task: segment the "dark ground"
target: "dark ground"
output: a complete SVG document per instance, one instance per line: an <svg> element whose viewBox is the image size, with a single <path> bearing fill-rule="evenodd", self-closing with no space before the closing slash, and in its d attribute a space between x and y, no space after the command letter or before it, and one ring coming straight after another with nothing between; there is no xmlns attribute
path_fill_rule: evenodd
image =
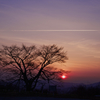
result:
<svg viewBox="0 0 100 100"><path fill-rule="evenodd" d="M59 98L47 97L0 97L0 100L90 100L88 99L73 99L63 98Z"/></svg>

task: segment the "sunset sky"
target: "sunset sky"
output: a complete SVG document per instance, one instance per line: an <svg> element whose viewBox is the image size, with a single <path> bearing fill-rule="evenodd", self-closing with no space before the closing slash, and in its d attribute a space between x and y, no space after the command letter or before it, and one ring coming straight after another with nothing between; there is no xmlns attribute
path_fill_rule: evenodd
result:
<svg viewBox="0 0 100 100"><path fill-rule="evenodd" d="M0 48L2 44L5 45L10 45L14 44L21 45L22 43L27 45L27 46L35 44L37 46L45 44L45 45L54 44L58 45L59 46L64 47L64 51L67 51L68 56L69 60L64 64L62 64L56 65L56 67L71 71L70 75L69 73L68 75L67 82L81 83L86 83L86 84L90 83L99 82L100 80L100 0L0 0Z"/></svg>

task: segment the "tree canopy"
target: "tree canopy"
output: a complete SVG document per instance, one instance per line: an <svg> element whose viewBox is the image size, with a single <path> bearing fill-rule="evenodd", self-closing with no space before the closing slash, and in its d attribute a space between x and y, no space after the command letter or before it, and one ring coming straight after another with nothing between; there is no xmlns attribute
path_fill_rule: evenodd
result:
<svg viewBox="0 0 100 100"><path fill-rule="evenodd" d="M34 45L27 47L29 46L22 45L21 47L16 45L8 46L4 46L4 44L0 50L0 65L4 68L6 72L10 72L12 75L8 77L10 79L16 81L23 81L25 84L26 90L29 91L33 90L36 86L40 79L41 80L45 80L49 82L51 80L55 79L59 79L59 75L64 74L62 73L67 73L69 72L64 70L58 69L53 67L52 64L56 62L61 63L65 63L67 59L68 61L67 54L67 53L63 51L63 48L55 45L44 45L38 48Z"/></svg>

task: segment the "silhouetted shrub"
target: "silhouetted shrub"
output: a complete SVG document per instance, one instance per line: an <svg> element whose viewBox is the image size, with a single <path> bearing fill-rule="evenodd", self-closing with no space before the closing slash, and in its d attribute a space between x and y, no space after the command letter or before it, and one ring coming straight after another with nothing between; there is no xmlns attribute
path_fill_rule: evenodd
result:
<svg viewBox="0 0 100 100"><path fill-rule="evenodd" d="M71 91L69 91L65 94L69 97L74 98L72 97L83 98L91 98L96 96L94 95L100 95L100 88L98 87L87 87L84 85L80 85L76 87L72 87L70 90Z"/></svg>

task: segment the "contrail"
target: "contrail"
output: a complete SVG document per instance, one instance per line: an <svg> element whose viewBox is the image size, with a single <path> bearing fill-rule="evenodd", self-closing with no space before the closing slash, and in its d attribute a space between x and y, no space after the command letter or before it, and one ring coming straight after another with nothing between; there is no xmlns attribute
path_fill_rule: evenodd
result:
<svg viewBox="0 0 100 100"><path fill-rule="evenodd" d="M0 30L1 31L31 31L44 32L83 32L96 31L100 31L98 30Z"/></svg>

